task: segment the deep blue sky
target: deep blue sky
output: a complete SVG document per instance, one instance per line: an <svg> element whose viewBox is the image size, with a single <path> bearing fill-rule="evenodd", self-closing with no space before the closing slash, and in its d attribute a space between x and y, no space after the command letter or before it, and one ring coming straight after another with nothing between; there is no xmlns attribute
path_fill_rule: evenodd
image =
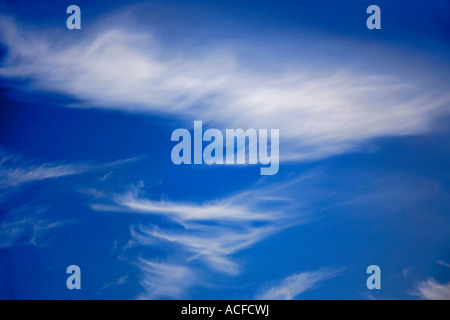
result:
<svg viewBox="0 0 450 320"><path fill-rule="evenodd" d="M256 298L335 299L450 299L450 157L449 78L450 3L446 1L154 1L38 1L0 1L0 299L252 299ZM277 175L262 177L258 166L173 165L171 133L178 128L192 129L193 120L203 120L205 128L280 128L280 169ZM81 6L82 30L67 30L65 10L70 3ZM365 8L372 4L381 6L382 30L367 30ZM66 268L73 263L82 269L82 290L66 289ZM382 290L368 290L366 268L375 263L382 271ZM135 204L146 206L142 211L132 208ZM191 215L206 215L196 220ZM262 213L263 220L252 217Z"/></svg>

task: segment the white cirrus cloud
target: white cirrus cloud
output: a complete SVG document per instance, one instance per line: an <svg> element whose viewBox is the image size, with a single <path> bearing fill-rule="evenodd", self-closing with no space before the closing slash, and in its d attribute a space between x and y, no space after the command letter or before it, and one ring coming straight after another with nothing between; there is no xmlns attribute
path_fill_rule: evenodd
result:
<svg viewBox="0 0 450 320"><path fill-rule="evenodd" d="M440 283L434 279L430 278L417 284L413 293L411 294L418 296L423 299L430 300L450 300L450 282L444 284Z"/></svg>
<svg viewBox="0 0 450 320"><path fill-rule="evenodd" d="M7 154L4 152L0 152L1 159L0 160L0 188L11 187L15 187L25 183L35 182L47 179L51 179L74 175L84 173L95 170L105 169L118 167L140 160L142 157L137 157L125 159L104 163L95 164L83 163L44 163L36 164L35 161L26 160L21 156L13 154Z"/></svg>
<svg viewBox="0 0 450 320"><path fill-rule="evenodd" d="M170 252L168 260L172 264L181 265L194 274L198 274L198 262L206 266L200 274L211 271L223 273L228 276L236 276L243 271L244 258L237 259L235 255L255 246L272 235L291 226L303 223L307 220L307 213L297 201L292 201L290 191L294 183L300 184L315 174L307 173L293 181L264 185L258 185L216 201L213 206L210 202L186 204L171 200L159 201L147 199L142 189L145 185L142 181L136 186L131 186L121 194L103 194L103 198L94 197L91 207L94 211L115 212L148 216L149 221L136 223L130 226L131 238L123 249L126 250L137 247L159 247L163 245ZM143 266L142 275L144 280L148 274L148 279L144 288L149 296L159 295L150 284L155 281L160 284L166 277L156 277L148 269L149 265L138 262L138 266ZM201 276L181 288L185 289L202 282ZM138 210L129 203L142 203ZM179 297L179 293L176 289L171 297ZM161 217L165 227L160 227ZM170 287L172 279L167 277ZM171 222L172 226L168 227L167 221ZM158 219L151 218L158 215Z"/></svg>
<svg viewBox="0 0 450 320"><path fill-rule="evenodd" d="M141 258L138 258L136 265L141 269L141 284L144 290L139 297L141 299L152 299L164 297L177 298L183 296L186 287L188 287L191 283L195 281L195 275L188 267L184 265L153 261Z"/></svg>
<svg viewBox="0 0 450 320"><path fill-rule="evenodd" d="M65 34L49 33L44 37L39 31L22 28L7 17L0 17L0 38L8 50L8 55L0 71L0 76L32 80L31 88L65 93L83 101L78 105L135 112L156 113L187 120L203 120L206 124L226 128L280 128L281 160L308 160L321 158L358 149L367 140L380 137L419 134L426 131L435 117L447 112L450 99L448 92L397 74L380 74L377 70L361 72L323 62L314 68L305 60L285 62L286 67L273 68L253 67L233 50L233 46L220 44L206 46L201 54L193 50L162 45L152 33L136 30L126 26L121 27L121 17L117 14L114 27L97 25L97 33L75 40L65 38Z"/></svg>
<svg viewBox="0 0 450 320"><path fill-rule="evenodd" d="M174 244L179 248L186 251L190 255L187 260L199 259L205 262L214 269L229 275L237 275L241 270L238 264L232 260L232 255L235 253L250 247L279 230L273 226L255 227L245 227L239 228L236 226L228 227L214 226L195 226L189 230L183 232L177 231L169 231L161 229L157 227L150 228L147 226L140 225L132 231L135 245L152 243L153 239Z"/></svg>
<svg viewBox="0 0 450 320"><path fill-rule="evenodd" d="M328 279L335 277L341 273L337 270L325 269L319 269L321 270L306 272L296 273L289 276L284 279L278 284L262 291L255 296L256 299L267 300L292 300L303 292L317 288L320 283Z"/></svg>
<svg viewBox="0 0 450 320"><path fill-rule="evenodd" d="M446 261L438 260L435 262L445 267L450 268L450 263L444 262Z"/></svg>
<svg viewBox="0 0 450 320"><path fill-rule="evenodd" d="M30 245L38 247L45 247L49 240L45 236L48 231L65 226L73 222L68 219L63 220L61 217L57 219L51 217L46 214L47 209L43 206L37 206L23 205L4 214L0 222L0 248L8 248L25 245Z"/></svg>
<svg viewBox="0 0 450 320"><path fill-rule="evenodd" d="M160 215L186 226L207 222L249 223L256 222L264 223L282 221L289 221L295 216L295 222L303 222L306 217L306 210L300 210L299 205L304 205L303 201L291 197L290 190L293 186L300 187L306 186L309 181L321 173L310 170L297 177L292 177L286 181L264 184L265 179L263 178L253 186L222 198L200 202L188 202L167 200L163 199L153 200L146 197L143 191L144 184L142 180L136 185L129 186L124 192L104 195L108 202L97 201L90 206L95 211L125 212L148 215ZM99 195L103 192L96 191Z"/></svg>

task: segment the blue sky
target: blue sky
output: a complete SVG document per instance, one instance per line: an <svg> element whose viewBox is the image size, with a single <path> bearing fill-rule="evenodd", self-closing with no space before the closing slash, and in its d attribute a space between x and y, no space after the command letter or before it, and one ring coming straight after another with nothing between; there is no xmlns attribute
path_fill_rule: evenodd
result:
<svg viewBox="0 0 450 320"><path fill-rule="evenodd" d="M0 1L0 299L450 299L450 156L449 77L450 3L446 1L271 1L59 1L21 1ZM260 176L260 165L176 165L171 162L172 132L179 127L192 130L195 119L203 121L204 128L280 129L280 169L276 175ZM66 29L66 8L73 3L81 7L82 30ZM373 3L381 7L382 30L366 29L366 8ZM73 264L80 266L82 290L66 289L66 267ZM382 289L367 290L367 266L380 265Z"/></svg>

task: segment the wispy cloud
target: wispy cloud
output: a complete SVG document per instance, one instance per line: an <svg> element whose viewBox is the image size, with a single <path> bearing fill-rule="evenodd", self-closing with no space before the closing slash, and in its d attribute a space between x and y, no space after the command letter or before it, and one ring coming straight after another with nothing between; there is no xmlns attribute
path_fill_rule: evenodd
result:
<svg viewBox="0 0 450 320"><path fill-rule="evenodd" d="M226 274L235 275L241 271L237 263L232 260L231 256L235 253L244 249L248 248L280 229L271 226L259 227L243 227L239 229L237 226L226 227L216 226L196 226L192 229L181 232L168 231L155 227L150 228L140 225L137 229L133 229L132 233L136 244L148 244L149 239L155 239L176 245L181 249L191 254L187 260L199 259L203 260L211 267Z"/></svg>
<svg viewBox="0 0 450 320"><path fill-rule="evenodd" d="M66 165L42 164L42 165L26 167L22 166L13 168L2 168L0 172L0 184L8 186L17 186L23 183L67 176L82 173L90 170L90 168L86 166L80 165L72 165L70 164Z"/></svg>
<svg viewBox="0 0 450 320"><path fill-rule="evenodd" d="M434 279L430 278L417 284L415 290L412 294L418 296L423 299L430 300L450 300L450 283L442 284L438 282Z"/></svg>
<svg viewBox="0 0 450 320"><path fill-rule="evenodd" d="M234 255L257 244L271 235L293 225L306 222L306 211L302 209L300 205L291 201L289 191L292 181L283 183L266 185L259 185L210 203L183 204L176 201L158 201L146 199L143 190L144 185L142 181L136 186L132 186L122 194L112 194L103 199L97 198L92 208L96 210L143 214L158 215L170 221L175 225L167 230L167 223L162 227L153 223L139 223L130 227L132 237L125 249L141 246L148 247L159 246L163 243L165 248L172 249L174 253L170 258L170 264L184 265L183 272L191 272L197 275L196 267L188 266L191 262L198 261L210 268L206 268L232 276L242 273L242 265L234 259ZM143 274L150 274L149 279L143 288L151 290L150 295L158 295L150 284L155 280L155 276L150 271L156 266L152 263L143 264L141 260L137 265L145 267ZM167 279L171 284L172 278L156 277L157 284ZM113 205L104 205L100 202L114 201ZM191 281L184 289L199 282ZM296 183L302 183L302 178L294 179ZM180 288L174 291L178 296Z"/></svg>
<svg viewBox="0 0 450 320"><path fill-rule="evenodd" d="M450 300L450 282L446 283L440 283L432 278L428 278L427 280L417 283L414 290L409 293L419 297L422 299L431 300ZM447 263L441 260L437 260L436 263L447 268L450 268L450 264Z"/></svg>
<svg viewBox="0 0 450 320"><path fill-rule="evenodd" d="M280 203L285 205L289 203L288 199L276 199L269 196L271 191L270 188L262 188L233 195L218 200L208 201L201 203L193 203L165 200L151 200L140 196L141 187L143 187L143 181L136 186L132 186L125 193L112 195L111 200L116 204L112 205L107 205L98 203L91 205L92 209L99 211L114 211L131 212L143 214L148 214L163 215L183 224L195 221L267 221L286 218L281 210L272 210L268 211L261 208L261 203L274 202Z"/></svg>
<svg viewBox="0 0 450 320"><path fill-rule="evenodd" d="M45 215L46 209L45 207L36 207L25 205L13 210L12 210L3 216L0 225L0 248L8 248L23 245L32 245L38 247L45 247L48 240L44 238L47 231L67 225L71 222L69 219L64 220L60 217L58 221Z"/></svg>
<svg viewBox="0 0 450 320"><path fill-rule="evenodd" d="M114 280L107 283L103 286L100 288L101 289L94 294L99 294L103 293L104 290L114 287L127 284L128 278L128 274L126 274Z"/></svg>
<svg viewBox="0 0 450 320"><path fill-rule="evenodd" d="M92 171L120 167L137 161L143 157L137 157L109 162L103 163L71 163L67 164L59 163L44 163L36 164L36 161L27 159L20 155L8 153L0 148L0 203L14 191L21 192L21 188L17 188L23 184L35 182L48 179L53 179L80 174ZM47 231L64 226L73 221L62 217L53 217L45 213L48 206L23 205L18 208L6 212L0 218L0 247L11 247L21 245L31 245L42 247L46 245L45 235Z"/></svg>
<svg viewBox="0 0 450 320"><path fill-rule="evenodd" d="M95 170L112 168L122 166L136 161L142 158L138 157L97 164L79 163L71 163L67 164L57 163L48 163L36 164L28 160L24 160L21 156L10 154L0 154L1 158L0 163L0 187L15 187L25 183L33 182L48 179L57 178L84 173Z"/></svg>
<svg viewBox="0 0 450 320"><path fill-rule="evenodd" d="M36 30L24 29L7 17L0 17L1 39L8 49L8 56L0 72L3 77L32 79L32 88L63 92L79 99L90 106L134 112L161 113L181 119L199 119L208 124L229 128L280 128L283 159L300 160L321 158L359 148L364 141L377 137L416 134L426 131L434 117L445 112L450 100L448 90L441 91L399 75L381 74L374 70L365 74L343 67L336 68L321 62L320 66L311 66L310 61L290 61L283 67L270 71L266 68L249 67L244 58L238 56L231 45L214 44L204 48L202 55L189 49L164 46L149 32L136 31L129 27L119 25L126 20L116 15L114 28L97 25L98 33L79 40L64 41L64 34L44 37Z"/></svg>
<svg viewBox="0 0 450 320"><path fill-rule="evenodd" d="M450 264L445 262L441 260L439 260L435 262L445 267L450 268Z"/></svg>
<svg viewBox="0 0 450 320"><path fill-rule="evenodd" d="M337 276L340 272L336 270L321 269L317 271L305 272L293 274L284 279L278 284L263 291L255 296L256 299L269 300L291 300L306 291L316 288L322 282L326 280Z"/></svg>
<svg viewBox="0 0 450 320"><path fill-rule="evenodd" d="M159 262L138 258L136 265L141 269L141 284L144 290L144 292L138 297L141 299L151 299L163 297L175 298L182 297L185 292L186 287L189 287L196 278L195 274L185 265L172 264Z"/></svg>

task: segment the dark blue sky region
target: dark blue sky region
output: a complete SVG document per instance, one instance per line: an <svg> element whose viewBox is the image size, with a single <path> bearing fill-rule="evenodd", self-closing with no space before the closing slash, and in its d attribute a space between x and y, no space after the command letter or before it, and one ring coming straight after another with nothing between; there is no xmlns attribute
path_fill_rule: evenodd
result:
<svg viewBox="0 0 450 320"><path fill-rule="evenodd" d="M0 299L450 299L450 158L449 78L450 3L446 1L91 1L0 1ZM171 161L172 132L179 127L192 131L196 119L206 128L280 129L280 167L277 175L260 176L260 165L176 165ZM66 29L66 8L73 3L81 6L82 30ZM366 8L373 3L381 8L381 30L366 29ZM381 267L381 290L368 290L366 268L373 264ZM68 265L80 266L82 290L69 290L66 285Z"/></svg>

